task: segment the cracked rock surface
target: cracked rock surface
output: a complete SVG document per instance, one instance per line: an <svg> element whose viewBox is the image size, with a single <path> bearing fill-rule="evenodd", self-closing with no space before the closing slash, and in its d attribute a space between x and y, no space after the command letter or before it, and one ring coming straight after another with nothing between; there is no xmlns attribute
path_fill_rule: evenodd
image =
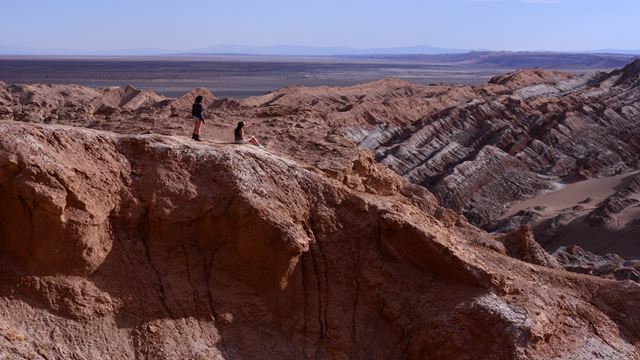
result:
<svg viewBox="0 0 640 360"><path fill-rule="evenodd" d="M0 121L0 249L0 356L21 359L82 358L132 359L385 358L478 359L490 354L492 359L627 359L640 357L637 323L640 312L632 302L640 296L640 285L565 272L541 254L526 233L501 240L469 224L464 217L441 207L428 191L361 159L354 165L348 182L343 174L324 171L274 152L246 146L192 142L180 137L157 135L127 135L75 127Z"/></svg>

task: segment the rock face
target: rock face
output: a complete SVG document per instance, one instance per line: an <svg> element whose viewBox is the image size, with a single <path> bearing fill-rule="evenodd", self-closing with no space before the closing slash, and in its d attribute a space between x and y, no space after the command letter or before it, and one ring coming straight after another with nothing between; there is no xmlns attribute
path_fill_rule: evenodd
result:
<svg viewBox="0 0 640 360"><path fill-rule="evenodd" d="M513 232L498 237L498 239L504 246L507 254L512 257L531 263L551 268L561 268L561 267L557 260L544 250L536 241L531 227L523 226L521 228Z"/></svg>
<svg viewBox="0 0 640 360"><path fill-rule="evenodd" d="M73 85L50 85L37 84L33 85L12 85L4 87L0 86L0 119L6 119L30 122L45 123L62 123L80 126L95 127L101 127L100 120L113 120L112 129L123 131L148 131L157 117L168 113L167 103L173 101L153 92L137 89L130 86L98 89L84 87Z"/></svg>
<svg viewBox="0 0 640 360"><path fill-rule="evenodd" d="M640 175L635 175L627 182L621 185L614 194L598 205L594 210L589 213L587 221L591 224L596 226L601 225L609 226L615 228L619 226L622 219L617 215L634 208L640 203Z"/></svg>
<svg viewBox="0 0 640 360"><path fill-rule="evenodd" d="M586 251L578 246L574 245L569 247L561 247L553 255L562 266L569 271L597 276L619 280L628 280L640 282L640 260L625 260L616 254L598 255Z"/></svg>
<svg viewBox="0 0 640 360"><path fill-rule="evenodd" d="M573 78L535 72L521 72L496 78L492 82L511 86L526 84L510 93L473 101L467 105L454 107L425 117L374 148L380 161L415 182L431 188L444 205L456 210L461 210L477 225L488 226L504 209L504 205L531 197L546 188L551 188L553 181L609 176L631 170L636 164L640 148L640 101L640 91L633 85L638 78L634 70L639 61L617 72ZM488 201L482 192L488 186L493 196ZM497 151L503 152L502 160L496 166ZM495 149L490 157L482 156L488 149ZM532 86L531 81L548 81Z"/></svg>
<svg viewBox="0 0 640 360"><path fill-rule="evenodd" d="M152 359L279 358L386 358L479 359L529 359L638 358L639 310L640 285L597 278L524 262L505 255L516 249L519 257L534 262L540 260L527 234L521 239L501 241L467 223L464 217L440 207L428 190L399 180L360 156L341 172L332 173L269 151L232 145L189 142L186 138L155 135L127 135L56 125L23 124L4 120L0 124L0 192L4 203L0 213L0 355L10 358L148 358Z"/></svg>
<svg viewBox="0 0 640 360"><path fill-rule="evenodd" d="M489 84L498 84L508 86L514 88L520 88L540 84L551 83L563 80L568 80L576 77L574 75L569 73L554 71L549 71L537 68L533 69L523 70L496 76L489 80Z"/></svg>

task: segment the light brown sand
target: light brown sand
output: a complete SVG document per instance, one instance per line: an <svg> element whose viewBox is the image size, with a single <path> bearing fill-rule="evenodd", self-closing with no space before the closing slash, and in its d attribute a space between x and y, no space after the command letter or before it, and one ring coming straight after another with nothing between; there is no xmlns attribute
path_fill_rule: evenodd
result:
<svg viewBox="0 0 640 360"><path fill-rule="evenodd" d="M519 211L536 207L536 211L543 216L533 224L537 234L536 238L541 241L546 249L552 252L561 246L567 246L576 244L588 251L600 254L615 253L627 259L640 259L640 227L631 223L640 217L640 206L627 208L619 214L614 215L616 220L608 226L592 226L587 223L587 216L592 211L603 201L614 194L632 180L639 171L635 171L611 177L584 181L571 184L561 185L560 189L514 205L505 212L505 217L513 215ZM551 238L545 238L544 234L552 219L562 213L571 215L572 219L568 221L565 228ZM579 204L581 208L573 208Z"/></svg>
<svg viewBox="0 0 640 360"><path fill-rule="evenodd" d="M633 172L605 178L588 180L565 185L561 185L560 189L516 204L512 206L505 212L505 216L510 216L522 210L538 206L545 207L543 214L551 214L560 210L572 207L576 205L582 205L586 208L594 207L602 201L615 194L617 187L632 179L634 175L638 174L638 170ZM579 203L591 197L589 202L581 204Z"/></svg>
<svg viewBox="0 0 640 360"><path fill-rule="evenodd" d="M621 213L619 214L618 219L619 226L623 227L636 220L640 218L640 207L631 207L626 209Z"/></svg>

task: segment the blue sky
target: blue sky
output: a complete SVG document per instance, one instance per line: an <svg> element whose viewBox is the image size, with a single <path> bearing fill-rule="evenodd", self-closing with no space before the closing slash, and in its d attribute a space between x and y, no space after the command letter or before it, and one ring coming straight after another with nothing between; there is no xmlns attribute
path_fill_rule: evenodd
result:
<svg viewBox="0 0 640 360"><path fill-rule="evenodd" d="M359 48L429 45L450 48L507 50L551 50L564 51L606 49L640 49L640 0L412 0L229 0L225 1L107 0L0 0L0 46L16 46L42 49L61 48L85 50L100 50L142 48L158 48L174 50L201 48L219 44L264 45L282 44L316 46L343 46Z"/></svg>

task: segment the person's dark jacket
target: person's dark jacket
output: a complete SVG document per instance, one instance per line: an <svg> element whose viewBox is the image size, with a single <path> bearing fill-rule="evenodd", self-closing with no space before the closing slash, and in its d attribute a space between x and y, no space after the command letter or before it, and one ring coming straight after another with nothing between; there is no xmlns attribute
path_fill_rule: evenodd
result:
<svg viewBox="0 0 640 360"><path fill-rule="evenodd" d="M194 103L192 107L192 116L196 117L203 121L204 121L204 116L203 107L201 103Z"/></svg>

